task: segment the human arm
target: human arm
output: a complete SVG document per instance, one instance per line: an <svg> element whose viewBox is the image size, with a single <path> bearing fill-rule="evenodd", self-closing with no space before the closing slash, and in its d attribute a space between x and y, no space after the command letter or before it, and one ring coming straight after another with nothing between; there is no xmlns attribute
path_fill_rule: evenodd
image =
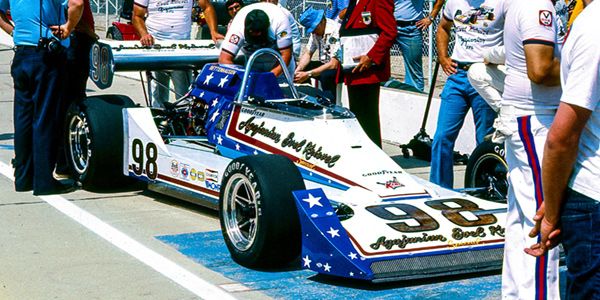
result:
<svg viewBox="0 0 600 300"><path fill-rule="evenodd" d="M335 58L331 58L330 61L314 69L310 70L311 73L313 77L319 76L325 71L331 69L337 69L339 62L340 61ZM297 71L295 75L294 82L298 82L300 83L305 81L309 79L308 72Z"/></svg>
<svg viewBox="0 0 600 300"><path fill-rule="evenodd" d="M66 23L64 24L50 26L54 35L58 38L62 40L67 39L75 28L81 18L83 13L84 5L83 0L69 0L68 5Z"/></svg>
<svg viewBox="0 0 600 300"><path fill-rule="evenodd" d="M528 78L534 83L547 86L556 86L560 85L560 61L554 57L554 45L550 45L543 43L524 43L524 48L527 71Z"/></svg>
<svg viewBox="0 0 600 300"><path fill-rule="evenodd" d="M426 17L420 20L415 24L419 29L423 30L433 23L433 21L439 13L445 2L445 0L436 0L436 1L431 10L430 14Z"/></svg>
<svg viewBox="0 0 600 300"><path fill-rule="evenodd" d="M4 11L0 10L0 28L8 34L11 35L11 34L14 29L14 27L10 22Z"/></svg>
<svg viewBox="0 0 600 300"><path fill-rule="evenodd" d="M436 35L436 44L438 52L438 57L440 64L447 75L457 74L457 64L449 57L448 52L448 48L450 37L450 32L454 22L448 20L443 16L441 19Z"/></svg>
<svg viewBox="0 0 600 300"><path fill-rule="evenodd" d="M565 191L577 157L580 138L583 130L592 112L584 108L571 104L561 102L552 125L548 133L544 151L542 166L542 182L544 198L543 205L534 218L536 224L529 237L534 237L540 234L541 242L525 249L526 253L537 257L545 255L549 249L554 248L560 241L560 213Z"/></svg>
<svg viewBox="0 0 600 300"><path fill-rule="evenodd" d="M395 18L393 14L394 2L390 0L376 0L374 9L377 20L376 24L381 31L373 47L368 51L366 55L361 55L352 59L360 61L359 62L352 71L352 73L362 72L369 69L373 64L382 65L385 59L389 57L390 50L396 39L397 31Z"/></svg>
<svg viewBox="0 0 600 300"><path fill-rule="evenodd" d="M150 47L154 45L155 41L154 37L150 34L149 34L147 30L145 21L147 13L147 8L140 5L134 2L134 7L132 17L132 22L134 27L138 33L140 37L140 41L141 45L146 47Z"/></svg>
<svg viewBox="0 0 600 300"><path fill-rule="evenodd" d="M220 53L220 55L218 61L219 64L233 64L235 56L231 53L222 49Z"/></svg>
<svg viewBox="0 0 600 300"><path fill-rule="evenodd" d="M505 50L504 46L497 46L490 48L486 48L483 52L483 59L485 64L495 64L499 65L501 64L505 64Z"/></svg>
<svg viewBox="0 0 600 300"><path fill-rule="evenodd" d="M282 57L285 64L285 66L282 66L279 64L270 71L275 74L276 77L279 77L283 72L282 68L288 66L292 58L292 46L290 45L291 46L283 49L279 49L278 51L281 56Z"/></svg>
<svg viewBox="0 0 600 300"><path fill-rule="evenodd" d="M224 39L224 36L217 31L217 19L215 10L210 0L197 0L198 5L200 6L202 10L208 26L210 31L213 42L218 45L218 39Z"/></svg>
<svg viewBox="0 0 600 300"><path fill-rule="evenodd" d="M295 72L303 71L309 63L314 52L311 52L310 49L307 49L302 56L301 56L296 69Z"/></svg>

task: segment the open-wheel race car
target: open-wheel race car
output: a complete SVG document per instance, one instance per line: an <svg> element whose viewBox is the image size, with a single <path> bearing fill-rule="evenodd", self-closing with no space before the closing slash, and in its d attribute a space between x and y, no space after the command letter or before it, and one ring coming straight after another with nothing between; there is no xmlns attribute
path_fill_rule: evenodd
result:
<svg viewBox="0 0 600 300"><path fill-rule="evenodd" d="M506 204L501 201L482 200L462 192L445 189L409 174L369 139L351 112L317 93L301 93L293 86L290 74L283 68L289 86L279 85L273 73L252 69L257 56L267 56L283 62L274 50L261 49L248 59L246 66L205 64L187 95L163 109L137 106L126 96L110 95L89 98L72 106L67 119L67 148L76 178L84 188L110 187L127 177L147 181L149 189L177 197L218 210L224 239L233 260L246 267L257 268L284 266L300 256L302 267L326 274L376 281L400 280L497 270L502 266Z"/></svg>

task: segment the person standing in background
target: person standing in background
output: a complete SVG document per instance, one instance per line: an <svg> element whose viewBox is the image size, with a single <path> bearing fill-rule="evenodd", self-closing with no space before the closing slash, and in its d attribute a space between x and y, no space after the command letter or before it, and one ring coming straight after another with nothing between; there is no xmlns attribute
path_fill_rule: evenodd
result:
<svg viewBox="0 0 600 300"><path fill-rule="evenodd" d="M351 0L340 29L340 36L351 36L357 32L364 34L379 34L373 46L365 54L352 58L359 63L349 72L344 74L344 81L347 86L348 91L349 107L368 136L377 146L382 147L379 114L380 83L388 80L391 74L390 57L390 51L397 34L393 12L394 4L392 0Z"/></svg>
<svg viewBox="0 0 600 300"><path fill-rule="evenodd" d="M135 0L132 18L132 22L141 39L140 40L141 45L145 47L151 47L155 44L155 40L189 40L191 37L191 19L193 0L186 0L178 1L174 3L168 2L166 4L157 0ZM191 84L191 70L168 71L153 71L153 75L158 83L153 81L152 88L152 107L163 107L165 103L169 101L169 82L173 80L174 90L180 97L186 94ZM209 0L196 0L202 9L209 27L213 41L218 44L218 40L223 39L223 35L219 34L217 30L217 22L214 8Z"/></svg>
<svg viewBox="0 0 600 300"><path fill-rule="evenodd" d="M301 52L301 46L300 32L296 21L293 16L288 9L281 5L278 0L260 0L260 2L264 2L274 4L283 11L283 12L288 19L291 29L292 38L293 44L292 52L293 54L293 58L295 62L299 60Z"/></svg>
<svg viewBox="0 0 600 300"><path fill-rule="evenodd" d="M483 50L490 48L503 45L504 18L507 7L507 0L487 0L483 1L467 0L448 0L444 9L442 18L437 31L437 45L440 65L448 77L441 95L441 103L436 130L432 145L432 155L430 181L446 188L452 188L454 183L453 167L454 163L454 149L455 143L468 111L472 109L476 128L476 144L483 142L485 136L493 132L493 123L497 114L476 91L469 82L467 75L468 70L473 63L483 62ZM452 57L448 56L448 48L451 30L454 26L456 34L456 41Z"/></svg>
<svg viewBox="0 0 600 300"><path fill-rule="evenodd" d="M349 0L327 0L326 3L326 11L325 9L326 14L326 18L329 19L333 20L341 24L346 12L346 10L349 4Z"/></svg>
<svg viewBox="0 0 600 300"><path fill-rule="evenodd" d="M83 0L55 0L51 1L11 0L0 0L0 22L4 22L6 9L10 9L15 26L12 30L5 24L0 27L12 35L15 46L15 54L11 68L11 72L14 82L14 141L15 157L12 162L15 169L15 190L20 192L33 190L33 195L45 195L66 193L73 190L72 185L63 184L53 178L52 174L55 168L59 141L56 132L63 125L58 119L60 107L64 97L66 73L66 49L69 45L69 36L80 20L84 7Z"/></svg>
<svg viewBox="0 0 600 300"><path fill-rule="evenodd" d="M89 0L83 0L84 8L82 16L80 20L73 31L70 36L70 45L67 49L67 80L68 84L65 90L64 97L58 120L64 120L67 111L72 102L86 98L86 88L90 70L90 52L94 43L98 40L98 36L95 32L95 25L91 9ZM59 142L57 164L55 174L58 178L69 178L70 172L64 149L64 143ZM63 128L59 122L57 134L59 137L59 141L63 141Z"/></svg>
<svg viewBox="0 0 600 300"><path fill-rule="evenodd" d="M440 11L445 1L443 0L437 0L433 6L429 15L424 16L424 0L395 0L394 16L395 16L398 33L396 40L402 53L404 59L405 73L405 83L416 88L420 91L424 91L424 80L422 63L423 43L422 31L432 24Z"/></svg>

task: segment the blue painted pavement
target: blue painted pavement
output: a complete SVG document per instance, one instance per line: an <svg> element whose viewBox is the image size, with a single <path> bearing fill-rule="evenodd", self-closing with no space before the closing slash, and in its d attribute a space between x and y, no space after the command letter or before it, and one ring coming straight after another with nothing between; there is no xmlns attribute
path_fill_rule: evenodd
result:
<svg viewBox="0 0 600 300"><path fill-rule="evenodd" d="M357 299L431 299L459 299L463 300L478 299L501 299L501 277L499 272L479 274L468 276L450 276L433 280L418 280L389 283L374 283L357 280L353 280L324 275L308 270L301 269L299 259L284 270L276 270L258 271L245 268L237 264L232 260L226 247L220 231L162 236L156 236L159 240L173 247L193 260L214 271L222 274L226 277L240 283L253 290L258 290L271 297L279 299L342 299L347 297ZM564 267L561 267L561 282L564 282Z"/></svg>

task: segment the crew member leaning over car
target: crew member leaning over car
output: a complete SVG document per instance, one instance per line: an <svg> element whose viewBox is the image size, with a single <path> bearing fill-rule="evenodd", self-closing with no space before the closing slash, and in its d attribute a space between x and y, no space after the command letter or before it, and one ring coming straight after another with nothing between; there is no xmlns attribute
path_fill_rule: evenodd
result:
<svg viewBox="0 0 600 300"><path fill-rule="evenodd" d="M293 74L295 67L295 63L292 59L292 39L291 28L288 19L278 7L269 3L256 3L242 8L238 13L233 21L222 45L219 59L219 63L232 64L235 57L240 50L247 58L257 50L263 48L270 48L279 52L287 66L289 74ZM269 70L279 77L283 72L281 66L274 61L271 57L263 56L264 59L258 61L264 70ZM281 76L279 81L283 80L283 76Z"/></svg>

